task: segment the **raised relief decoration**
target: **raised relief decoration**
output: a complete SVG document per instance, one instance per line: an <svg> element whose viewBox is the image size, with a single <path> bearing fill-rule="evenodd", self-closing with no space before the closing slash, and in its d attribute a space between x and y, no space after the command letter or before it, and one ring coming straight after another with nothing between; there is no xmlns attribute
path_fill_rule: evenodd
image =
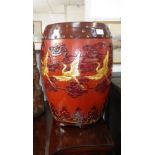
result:
<svg viewBox="0 0 155 155"><path fill-rule="evenodd" d="M54 46L49 48L50 50L51 51L47 51L45 56L42 61L41 59L42 67L42 73L47 79L45 86L49 88L47 89L50 91L57 91L58 89L65 90L67 91L69 96L76 97L81 96L82 94L87 92L89 88L86 89L81 81L85 79L86 84L89 80L96 80L107 79L107 77L109 70L108 64L109 56L109 51L107 51L102 63L98 62L95 62L97 65L95 69L95 74L87 76L81 76L80 70L80 60L82 56L81 55L82 52L81 51L77 49L74 53L75 53L73 61L69 64L65 64L63 61L63 60L68 59L65 57L69 57L67 53L68 49L64 46L66 45L58 45L58 44ZM53 76L49 77L49 66L51 66L52 65L48 64L48 58L50 57L49 53L56 57L59 56L63 55L62 61L60 63L59 61L59 66L61 65L63 67L60 67L57 68L62 68L61 73L61 75L51 75ZM70 84L64 88L60 88L56 86L56 81L64 82L66 81L70 81ZM108 84L106 84L106 80L102 80L97 86L96 84L96 88L92 88L90 89L94 89L97 91L101 89L99 89L101 84L103 88ZM94 53L91 57L96 60L96 56L98 59L99 54ZM84 49L89 51L92 47L88 45L83 47L85 48ZM97 44L94 44L99 47L99 45L102 46L101 42ZM97 52L97 50L95 49L93 50ZM56 69L52 71L55 72ZM90 53L93 54L93 53L94 52ZM86 57L86 54L85 57L83 59Z"/></svg>

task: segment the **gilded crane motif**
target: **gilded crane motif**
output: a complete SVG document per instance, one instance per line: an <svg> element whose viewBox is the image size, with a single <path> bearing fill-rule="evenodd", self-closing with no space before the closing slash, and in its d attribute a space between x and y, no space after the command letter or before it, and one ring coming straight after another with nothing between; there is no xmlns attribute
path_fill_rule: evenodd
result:
<svg viewBox="0 0 155 155"><path fill-rule="evenodd" d="M82 84L81 86L77 78L79 75L80 77L80 73L78 67L79 67L80 55L80 51L78 51L77 54L76 58L74 60L70 65L70 69L69 71L65 71L67 67L67 65L63 64L64 68L63 66L62 73L62 75L58 76L52 76L55 78L59 81L68 81L73 79L74 80L78 83L81 88L83 88Z"/></svg>
<svg viewBox="0 0 155 155"><path fill-rule="evenodd" d="M107 53L104 59L103 60L103 64L102 68L100 63L96 63L99 65L96 67L96 72L98 72L94 75L88 76L84 76L87 78L91 80L97 80L101 79L107 75L108 71L108 65L109 51L107 51Z"/></svg>
<svg viewBox="0 0 155 155"><path fill-rule="evenodd" d="M42 68L41 69L42 73L44 76L48 76L48 71L49 71L47 66L48 62L48 52L47 52L43 60L41 60Z"/></svg>
<svg viewBox="0 0 155 155"><path fill-rule="evenodd" d="M49 71L47 66L48 62L48 52L47 52L43 60L41 60L42 67L41 70L43 75L47 77L48 80L53 87L55 87L53 83L50 79L48 75L48 73Z"/></svg>
<svg viewBox="0 0 155 155"><path fill-rule="evenodd" d="M85 89L83 85L81 85L77 78L78 77L80 76L79 68L80 56L80 51L77 51L77 55L76 57L70 65L70 70L68 71L66 71L67 65L65 64L63 64L62 75L56 76L57 75L53 76L53 77L59 81L66 81L75 80L77 83L81 88L81 89ZM103 60L103 65L101 68L101 64L97 62L98 66L96 68L96 73L95 75L85 76L85 78L92 80L99 80L106 76L108 72L108 65L109 51L107 51L107 53L104 59ZM47 64L48 64L48 52L47 52L43 60L43 62L41 59L42 67L42 74L47 77L48 81L50 82L53 87L54 85L54 84L50 79L48 75L48 71L49 72Z"/></svg>

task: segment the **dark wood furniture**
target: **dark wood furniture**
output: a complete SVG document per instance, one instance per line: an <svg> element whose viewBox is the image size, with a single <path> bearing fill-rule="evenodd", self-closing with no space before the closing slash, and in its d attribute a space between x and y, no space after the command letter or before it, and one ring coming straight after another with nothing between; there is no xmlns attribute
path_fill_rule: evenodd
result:
<svg viewBox="0 0 155 155"><path fill-rule="evenodd" d="M35 119L34 120L33 131L34 129L33 138L33 145L34 155L64 155L62 154L71 155L79 154L84 155L121 155L121 81L120 83L121 78L119 73L114 73L112 80L111 90L110 90L108 103L104 114L104 119L105 120L101 119L95 124L84 128L72 127L71 126L63 127L58 126L56 122L53 119L50 111L48 105L46 105L46 109L45 113L41 116Z"/></svg>
<svg viewBox="0 0 155 155"><path fill-rule="evenodd" d="M37 54L36 52L34 42L33 45L33 117L37 117L43 113L44 111L44 96L41 85L40 84L40 74L39 70L37 66L36 54Z"/></svg>

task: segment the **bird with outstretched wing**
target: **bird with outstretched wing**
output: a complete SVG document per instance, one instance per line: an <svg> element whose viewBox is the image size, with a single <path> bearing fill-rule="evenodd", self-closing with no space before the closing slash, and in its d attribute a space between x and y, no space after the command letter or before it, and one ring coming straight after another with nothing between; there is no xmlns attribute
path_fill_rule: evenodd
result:
<svg viewBox="0 0 155 155"><path fill-rule="evenodd" d="M103 78L104 76L105 78L108 72L108 65L109 51L107 51L107 53L104 59L103 60L103 65L101 68L101 64L97 62L98 66L96 68L96 74L95 75L85 76L87 79L94 80L99 80Z"/></svg>

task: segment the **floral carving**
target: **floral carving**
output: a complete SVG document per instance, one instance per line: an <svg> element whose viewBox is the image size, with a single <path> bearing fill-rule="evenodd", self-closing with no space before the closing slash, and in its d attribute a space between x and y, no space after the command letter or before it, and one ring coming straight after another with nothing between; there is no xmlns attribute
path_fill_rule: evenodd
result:
<svg viewBox="0 0 155 155"><path fill-rule="evenodd" d="M70 85L66 87L68 94L69 95L74 98L75 98L82 95L82 94L87 92L88 91L84 89L81 87L82 86L75 82L70 82Z"/></svg>
<svg viewBox="0 0 155 155"><path fill-rule="evenodd" d="M56 120L60 121L64 120L62 121L70 122L71 120L71 122L82 123L87 124L95 122L97 119L98 121L98 119L100 115L100 113L94 105L90 110L86 116L78 106L75 111L72 115L68 112L68 111L66 107L62 107L59 113L58 112L55 107L51 104L50 103L52 110L52 111L56 119Z"/></svg>
<svg viewBox="0 0 155 155"><path fill-rule="evenodd" d="M79 106L73 114L72 117L73 121L75 121L79 123L82 123L84 120L84 116L81 112L81 108L80 110Z"/></svg>
<svg viewBox="0 0 155 155"><path fill-rule="evenodd" d="M89 110L88 117L88 122L96 121L99 117L99 113L95 106L94 105L90 111Z"/></svg>
<svg viewBox="0 0 155 155"><path fill-rule="evenodd" d="M56 45L49 47L50 52L51 50L52 56L57 56L63 54L64 56L67 52L67 49L65 45L63 44L56 44Z"/></svg>
<svg viewBox="0 0 155 155"><path fill-rule="evenodd" d="M82 77L79 79L80 84L83 85L88 85L89 79Z"/></svg>
<svg viewBox="0 0 155 155"><path fill-rule="evenodd" d="M47 79L44 85L47 90L50 91L57 91L57 88L55 83L55 79L53 77L49 77L51 78Z"/></svg>
<svg viewBox="0 0 155 155"><path fill-rule="evenodd" d="M62 120L66 120L67 118L67 120L71 118L69 117L71 117L69 112L67 111L66 107L62 107L61 111L60 112L60 119Z"/></svg>
<svg viewBox="0 0 155 155"><path fill-rule="evenodd" d="M48 64L49 71L55 72L57 70L55 69L60 69L60 64L58 63L54 63L49 65Z"/></svg>
<svg viewBox="0 0 155 155"><path fill-rule="evenodd" d="M90 60L94 58L97 58L93 60L95 60L102 61L103 57L103 55L105 55L107 50L104 49L107 47L106 43L99 42L93 45L87 45L83 46L83 50L86 51L86 56L85 54L86 58L85 57L84 61L88 61L90 58Z"/></svg>
<svg viewBox="0 0 155 155"><path fill-rule="evenodd" d="M95 63L81 63L79 69L80 67L80 72L83 73L95 72L96 70L97 64Z"/></svg>
<svg viewBox="0 0 155 155"><path fill-rule="evenodd" d="M95 89L96 91L100 92L104 92L107 87L109 86L108 81L106 78L99 83L97 85Z"/></svg>

